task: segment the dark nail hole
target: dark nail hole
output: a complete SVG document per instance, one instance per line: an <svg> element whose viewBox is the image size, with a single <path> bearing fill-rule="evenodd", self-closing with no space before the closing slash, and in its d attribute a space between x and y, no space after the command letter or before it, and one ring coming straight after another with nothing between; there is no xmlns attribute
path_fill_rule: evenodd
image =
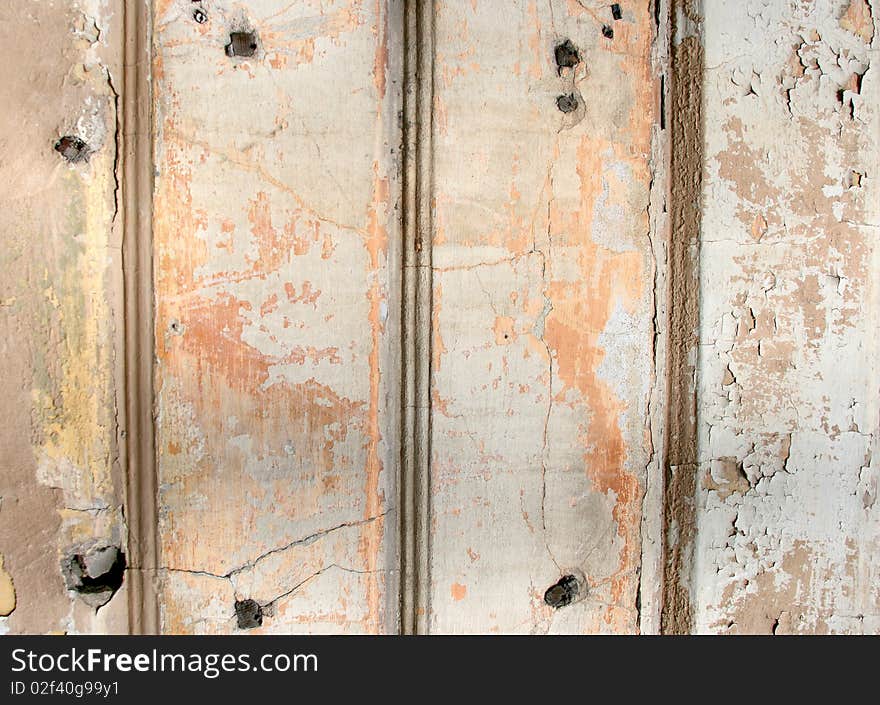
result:
<svg viewBox="0 0 880 705"><path fill-rule="evenodd" d="M546 604L557 609L569 605L579 596L580 590L580 586L576 577L572 575L564 575L558 582L547 589L544 595L544 600Z"/></svg>
<svg viewBox="0 0 880 705"><path fill-rule="evenodd" d="M558 96L556 102L558 109L564 113L570 113L576 110L578 106L578 101L574 94L570 94L568 95L562 95Z"/></svg>
<svg viewBox="0 0 880 705"><path fill-rule="evenodd" d="M611 5L611 9L613 20L619 20L622 18L622 14L621 9L619 4L615 3Z"/></svg>
<svg viewBox="0 0 880 705"><path fill-rule="evenodd" d="M87 143L78 137L71 135L61 137L55 144L54 149L68 161L72 163L77 163L88 160L91 151Z"/></svg>
<svg viewBox="0 0 880 705"><path fill-rule="evenodd" d="M208 18L206 13L202 9L197 9L193 14L193 18L197 23L202 24L206 22Z"/></svg>
<svg viewBox="0 0 880 705"><path fill-rule="evenodd" d="M236 600L235 605L235 609L237 620L237 625L239 629L250 629L262 626L263 616L263 611L261 606L254 599L246 599L244 600Z"/></svg>
<svg viewBox="0 0 880 705"><path fill-rule="evenodd" d="M254 55L257 49L256 36L253 32L232 32L230 35L230 43L226 45L226 54L231 57L250 57Z"/></svg>
<svg viewBox="0 0 880 705"><path fill-rule="evenodd" d="M90 605L97 607L106 604L123 583L126 566L126 556L117 546L95 546L85 552L72 554L62 561L62 569L67 587L83 596Z"/></svg>
<svg viewBox="0 0 880 705"><path fill-rule="evenodd" d="M612 39L614 35L614 31L611 27L607 25L603 25L602 30L602 34L605 38Z"/></svg>
<svg viewBox="0 0 880 705"><path fill-rule="evenodd" d="M566 39L565 41L557 45L554 51L556 64L560 73L562 68L572 68L580 62L579 54L576 48L570 40Z"/></svg>

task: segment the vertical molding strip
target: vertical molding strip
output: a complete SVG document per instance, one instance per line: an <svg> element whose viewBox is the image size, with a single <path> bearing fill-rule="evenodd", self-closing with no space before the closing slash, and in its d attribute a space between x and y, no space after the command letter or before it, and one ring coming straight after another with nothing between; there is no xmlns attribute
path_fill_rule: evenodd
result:
<svg viewBox="0 0 880 705"><path fill-rule="evenodd" d="M430 575L429 546L430 509L430 478L432 291L431 247L433 236L432 208L433 190L432 113L433 93L434 9L433 0L404 0L404 15L403 236L403 286L401 327L402 407L400 494L400 631L404 634L424 634L428 632Z"/></svg>
<svg viewBox="0 0 880 705"><path fill-rule="evenodd" d="M687 634L691 628L690 574L695 526L695 495L697 484L697 355L699 344L699 267L703 154L703 119L702 115L704 67L700 0L673 0L671 9L672 43L670 50L670 78L668 106L670 115L669 200L670 222L668 265L668 344L667 439L664 463L664 565L661 627L662 633Z"/></svg>
<svg viewBox="0 0 880 705"><path fill-rule="evenodd" d="M158 634L160 623L156 583L158 563L156 480L153 416L153 363L154 359L152 282L152 190L153 168L150 86L150 0L124 0L124 70L122 92L122 176L121 183L124 225L123 241L125 406L123 419L126 473L126 515L128 530L128 569L129 631L133 634Z"/></svg>
<svg viewBox="0 0 880 705"><path fill-rule="evenodd" d="M660 630L663 598L662 591L665 554L663 546L664 527L663 496L666 450L669 332L667 327L669 295L668 286L669 216L668 212L669 192L670 135L666 119L667 94L669 67L670 11L669 0L653 0L650 6L654 19L655 34L651 61L653 78L657 86L656 122L652 128L651 157L650 166L652 175L649 208L649 237L653 260L653 290L654 310L653 333L653 381L648 404L648 429L651 435L652 453L646 469L646 478L642 504L641 541L641 569L639 575L638 605L640 634L658 634Z"/></svg>

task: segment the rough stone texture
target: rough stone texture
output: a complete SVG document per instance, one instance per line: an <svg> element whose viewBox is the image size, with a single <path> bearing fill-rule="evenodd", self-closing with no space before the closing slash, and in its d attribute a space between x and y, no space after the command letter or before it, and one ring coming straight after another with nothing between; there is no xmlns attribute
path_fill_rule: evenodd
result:
<svg viewBox="0 0 880 705"><path fill-rule="evenodd" d="M84 0L53 3L28 1L0 4L0 83L3 87L4 107L0 114L0 163L4 172L0 260L0 357L3 361L0 388L0 616L0 631L13 633L126 631L125 588L97 611L65 587L61 562L98 540L124 548L126 539L122 516L123 479L118 465L117 420L120 266L117 166L117 111L121 50L121 17L118 3Z"/></svg>
<svg viewBox="0 0 880 705"><path fill-rule="evenodd" d="M648 1L622 3L623 19L613 22L609 4L521 1L505 3L501 22L496 2L436 4L435 115L434 157L436 214L434 252L430 631L435 632L636 632L639 627L637 600L641 554L642 500L654 448L649 408L654 378L655 261L649 223L652 141L660 85L651 63L656 26ZM584 573L589 592L583 600L556 611L544 602L545 590L574 570ZM556 47L567 39L576 47L582 61L573 66L556 66ZM613 24L613 39L602 35L604 24ZM563 107L556 98L571 96Z"/></svg>
<svg viewBox="0 0 880 705"><path fill-rule="evenodd" d="M398 402L397 325L399 305L398 228L399 67L400 48L389 47L389 28L402 25L385 2L258 1L204 3L208 21L197 23L189 0L159 0L154 3L156 182L154 234L157 368L156 395L163 631L174 633L217 633L237 630L236 601L255 600L262 608L262 626L250 632L394 632L397 623L395 486ZM254 33L256 48L252 57L226 55L231 33Z"/></svg>
<svg viewBox="0 0 880 705"><path fill-rule="evenodd" d="M663 576L659 610L653 607L653 624L666 633L683 634L690 631L691 615L688 574L692 561L695 526L695 487L697 452L697 354L699 338L699 261L704 140L703 133L703 68L704 62L699 5L695 0L675 0L668 19L670 45L668 50L666 112L670 132L664 144L668 149L668 202L667 251L664 257L666 305L663 339L667 341L665 361L657 359L665 379L663 465L662 497L658 503L662 508L662 552Z"/></svg>
<svg viewBox="0 0 880 705"><path fill-rule="evenodd" d="M877 170L880 161L876 22L880 17L866 0L806 2L752 1L741 3L703 2L705 61L705 159L702 225L697 530L691 589L695 631L730 633L876 633L880 628L880 527L876 502L878 470L877 239L880 222Z"/></svg>

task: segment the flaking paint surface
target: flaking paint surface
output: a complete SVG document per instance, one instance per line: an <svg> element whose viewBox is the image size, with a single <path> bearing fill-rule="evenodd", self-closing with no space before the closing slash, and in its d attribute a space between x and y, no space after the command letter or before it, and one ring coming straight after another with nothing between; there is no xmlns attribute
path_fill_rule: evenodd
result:
<svg viewBox="0 0 880 705"><path fill-rule="evenodd" d="M704 2L706 156L703 201L700 334L698 526L692 584L695 631L729 633L875 633L880 629L877 569L880 547L877 516L877 235L878 93L876 35L877 9L864 0L790 3L778 0L740 4Z"/></svg>
<svg viewBox="0 0 880 705"><path fill-rule="evenodd" d="M394 332L398 270L390 265L396 244L398 71L389 59L389 25L400 21L385 1L219 2L210 4L207 23L195 23L189 1L167 0L155 3L156 198L154 230L157 362L157 448L159 469L163 631L174 633L221 633L235 630L234 600L255 599L266 615L260 632L381 632L396 629L394 479L396 469ZM223 52L231 31L255 31L259 48L252 58L229 57Z"/></svg>
<svg viewBox="0 0 880 705"><path fill-rule="evenodd" d="M650 65L655 28L648 2L623 3L623 20L612 20L610 5L528 1L499 3L480 2L436 4L434 310L430 627L433 632L637 632L637 595L641 555L640 534L645 472L653 448L647 409L653 371L654 266L648 223L652 140L657 84ZM543 602L544 591L566 573L583 573L590 589L586 599L556 612ZM582 62L558 73L553 48L567 38L578 47ZM558 95L575 94L580 107L565 115L556 106ZM603 24L613 25L613 39L602 36Z"/></svg>

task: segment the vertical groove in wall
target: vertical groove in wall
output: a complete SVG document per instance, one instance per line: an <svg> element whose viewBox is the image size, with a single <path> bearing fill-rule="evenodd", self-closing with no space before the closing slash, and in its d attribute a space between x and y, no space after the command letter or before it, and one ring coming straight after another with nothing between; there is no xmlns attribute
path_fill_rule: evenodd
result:
<svg viewBox="0 0 880 705"><path fill-rule="evenodd" d="M661 626L663 633L689 633L691 624L691 607L688 589L688 577L695 526L695 499L697 460L696 420L696 361L699 319L699 242L703 155L702 94L703 84L703 53L698 0L674 0L671 7L672 44L670 51L670 81L668 98L671 135L669 174L670 229L668 263L668 376L667 437L664 479L664 530L665 556Z"/></svg>
<svg viewBox="0 0 880 705"><path fill-rule="evenodd" d="M153 354L152 255L151 229L152 215L152 148L150 114L149 56L150 26L149 3L145 0L126 0L124 5L125 25L125 44L122 123L123 150L122 189L124 226L123 265L125 311L125 450L127 481L126 515L128 530L128 583L130 632L134 634L159 633L158 597L155 582L158 560L157 555L156 484L152 400Z"/></svg>
<svg viewBox="0 0 880 705"><path fill-rule="evenodd" d="M433 6L433 2L405 1L404 38L403 217L404 246L403 250L402 353L402 409L400 498L400 631L405 634L423 634L427 632L429 582L430 462L430 399L432 270L431 265L432 219L432 184Z"/></svg>

